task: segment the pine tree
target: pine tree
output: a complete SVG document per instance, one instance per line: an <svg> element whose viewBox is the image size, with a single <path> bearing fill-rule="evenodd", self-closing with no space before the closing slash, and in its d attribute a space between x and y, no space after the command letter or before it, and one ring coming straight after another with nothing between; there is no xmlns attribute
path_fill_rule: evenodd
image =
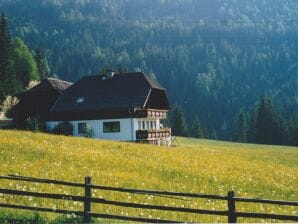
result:
<svg viewBox="0 0 298 224"><path fill-rule="evenodd" d="M126 67L122 64L119 64L117 70L116 69L117 73L124 74L122 73L127 73L128 71Z"/></svg>
<svg viewBox="0 0 298 224"><path fill-rule="evenodd" d="M286 133L286 144L296 146L298 146L298 113L294 114L290 114L287 120L287 123L286 128L287 126Z"/></svg>
<svg viewBox="0 0 298 224"><path fill-rule="evenodd" d="M46 58L44 58L39 47L37 47L35 51L35 55L34 57L38 70L39 75L41 80L42 80L49 76L49 71L50 73L49 67L47 63L47 62Z"/></svg>
<svg viewBox="0 0 298 224"><path fill-rule="evenodd" d="M248 125L247 123L248 128L247 137L248 142L252 143L256 142L256 126L257 108L258 110L257 106L253 108L250 113L249 118Z"/></svg>
<svg viewBox="0 0 298 224"><path fill-rule="evenodd" d="M240 110L239 115L238 113L237 130L236 132L237 136L237 141L240 142L247 142L247 125L246 118L245 114L243 110Z"/></svg>
<svg viewBox="0 0 298 224"><path fill-rule="evenodd" d="M257 143L266 144L282 144L283 140L283 128L281 120L279 116L274 107L271 99L264 96L262 96L260 100L260 101L257 113L256 126L256 132L255 139Z"/></svg>
<svg viewBox="0 0 298 224"><path fill-rule="evenodd" d="M219 139L218 138L216 130L213 130L211 135L211 139L215 140Z"/></svg>
<svg viewBox="0 0 298 224"><path fill-rule="evenodd" d="M171 113L170 119L170 123L171 125L173 135L178 136L185 136L187 132L186 124L183 111L181 107L176 104L176 106L175 104Z"/></svg>
<svg viewBox="0 0 298 224"><path fill-rule="evenodd" d="M16 86L16 80L13 69L12 52L12 47L11 36L9 31L7 19L3 13L1 14L0 29L0 103L4 100L6 96L14 94L17 91Z"/></svg>
<svg viewBox="0 0 298 224"><path fill-rule="evenodd" d="M271 137L270 139L271 134L268 132L271 132L270 127L271 124L270 123L271 121L269 116L270 116L268 109L268 106L266 100L264 96L262 96L259 103L259 106L257 114L256 127L256 143L265 143L270 144L272 141Z"/></svg>
<svg viewBox="0 0 298 224"><path fill-rule="evenodd" d="M193 122L193 124L191 128L191 136L197 138L203 138L204 136L203 137L203 132L200 121L198 116L196 116Z"/></svg>

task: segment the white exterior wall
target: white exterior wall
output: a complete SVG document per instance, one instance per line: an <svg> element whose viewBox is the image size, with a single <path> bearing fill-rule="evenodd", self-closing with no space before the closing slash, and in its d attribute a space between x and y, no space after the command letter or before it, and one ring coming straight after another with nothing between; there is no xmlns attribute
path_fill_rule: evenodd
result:
<svg viewBox="0 0 298 224"><path fill-rule="evenodd" d="M78 123L85 123L92 129L94 134L93 138L102 139L114 140L121 141L135 141L136 139L136 131L140 129L138 125L138 121L156 121L156 129L159 130L160 128L160 121L159 119L137 118L125 118L123 119L116 119L94 120L87 120L73 121L69 121L73 126L73 135L76 136L82 136L84 135L78 133ZM103 132L103 122L117 122L119 121L120 123L120 132L106 133ZM47 123L46 121L47 128L48 130L52 130L60 121L48 121ZM151 129L146 126L145 130L146 129Z"/></svg>
<svg viewBox="0 0 298 224"><path fill-rule="evenodd" d="M87 120L73 121L69 121L73 126L73 135L76 136L82 136L84 135L78 133L78 123L85 123L92 129L94 134L93 138L124 141L135 141L136 139L136 131L138 127L137 119L133 118L126 118L124 119L117 119L95 120ZM103 130L103 123L105 122L120 122L120 132L104 133ZM60 121L51 121L47 122L47 129L50 130L54 128Z"/></svg>
<svg viewBox="0 0 298 224"><path fill-rule="evenodd" d="M46 129L49 131L53 129L54 129L54 127L60 122L58 121L47 121L46 124Z"/></svg>

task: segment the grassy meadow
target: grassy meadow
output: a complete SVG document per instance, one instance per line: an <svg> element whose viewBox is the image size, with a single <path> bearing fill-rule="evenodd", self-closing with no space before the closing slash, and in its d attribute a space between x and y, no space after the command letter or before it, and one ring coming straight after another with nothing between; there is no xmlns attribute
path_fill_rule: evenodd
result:
<svg viewBox="0 0 298 224"><path fill-rule="evenodd" d="M212 194L226 195L229 190L234 190L237 196L244 197L263 198L285 200L298 200L298 147L268 146L182 138L176 140L177 146L168 148L149 145L87 139L19 131L2 131L0 133L0 175L12 174L79 182L83 182L85 176L91 176L94 184L142 189L149 189ZM129 202L140 202L150 204L166 205L182 207L222 210L228 209L225 202L201 199L180 199L122 193L116 193L93 190L92 196ZM97 205L92 207L93 212L99 212L151 218L163 218L180 221L209 222L227 222L226 217L157 211L124 208L106 205ZM0 188L7 188L33 191L83 195L83 189L16 181L0 180ZM12 203L66 209L83 210L83 204L69 201L61 202L46 199L42 200L30 197L9 196L0 194L0 203ZM294 215L298 215L298 211L294 207L263 205L256 205L244 203L237 203L237 211L263 212ZM31 212L12 210L4 210L0 207L0 217L5 215L32 216ZM239 222L258 222L263 221L270 222L275 220L243 219L239 218ZM48 220L55 219L56 215L44 213L41 215Z"/></svg>

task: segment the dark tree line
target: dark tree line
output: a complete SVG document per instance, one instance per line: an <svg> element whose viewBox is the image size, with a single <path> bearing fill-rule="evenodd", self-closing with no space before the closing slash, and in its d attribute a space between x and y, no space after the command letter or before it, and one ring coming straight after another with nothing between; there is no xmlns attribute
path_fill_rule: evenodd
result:
<svg viewBox="0 0 298 224"><path fill-rule="evenodd" d="M284 117L279 113L274 105L271 97L265 96L261 96L256 106L252 108L250 112L245 112L242 108L236 118L235 131L235 141L246 143L268 144L275 145L289 145L298 146L298 119L297 112ZM186 136L198 138L204 138L217 139L217 134L215 130L207 130L201 126L201 122L197 114L191 122L192 125L188 128L182 107L176 104L169 115L170 125L172 129L172 134L176 136Z"/></svg>
<svg viewBox="0 0 298 224"><path fill-rule="evenodd" d="M186 123L183 109L177 104L175 104L171 111L169 115L169 125L171 126L172 130L172 134L175 136L187 136L197 138L206 138L210 137L211 138L213 136L209 136L204 129L201 124L200 119L198 115L195 116L191 123L191 126L188 127Z"/></svg>
<svg viewBox="0 0 298 224"><path fill-rule="evenodd" d="M240 142L248 142L252 143L265 144L282 145L284 144L298 146L298 121L297 112L284 117L279 113L273 103L272 98L266 96L262 96L259 100L258 104L248 113L246 113L242 110L238 113L236 128L236 140Z"/></svg>

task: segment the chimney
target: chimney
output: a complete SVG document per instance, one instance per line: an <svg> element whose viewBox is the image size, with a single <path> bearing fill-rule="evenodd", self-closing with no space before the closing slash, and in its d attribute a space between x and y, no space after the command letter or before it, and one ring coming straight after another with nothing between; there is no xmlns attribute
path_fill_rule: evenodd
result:
<svg viewBox="0 0 298 224"><path fill-rule="evenodd" d="M108 79L113 78L115 74L115 72L113 71L108 71L106 77Z"/></svg>

